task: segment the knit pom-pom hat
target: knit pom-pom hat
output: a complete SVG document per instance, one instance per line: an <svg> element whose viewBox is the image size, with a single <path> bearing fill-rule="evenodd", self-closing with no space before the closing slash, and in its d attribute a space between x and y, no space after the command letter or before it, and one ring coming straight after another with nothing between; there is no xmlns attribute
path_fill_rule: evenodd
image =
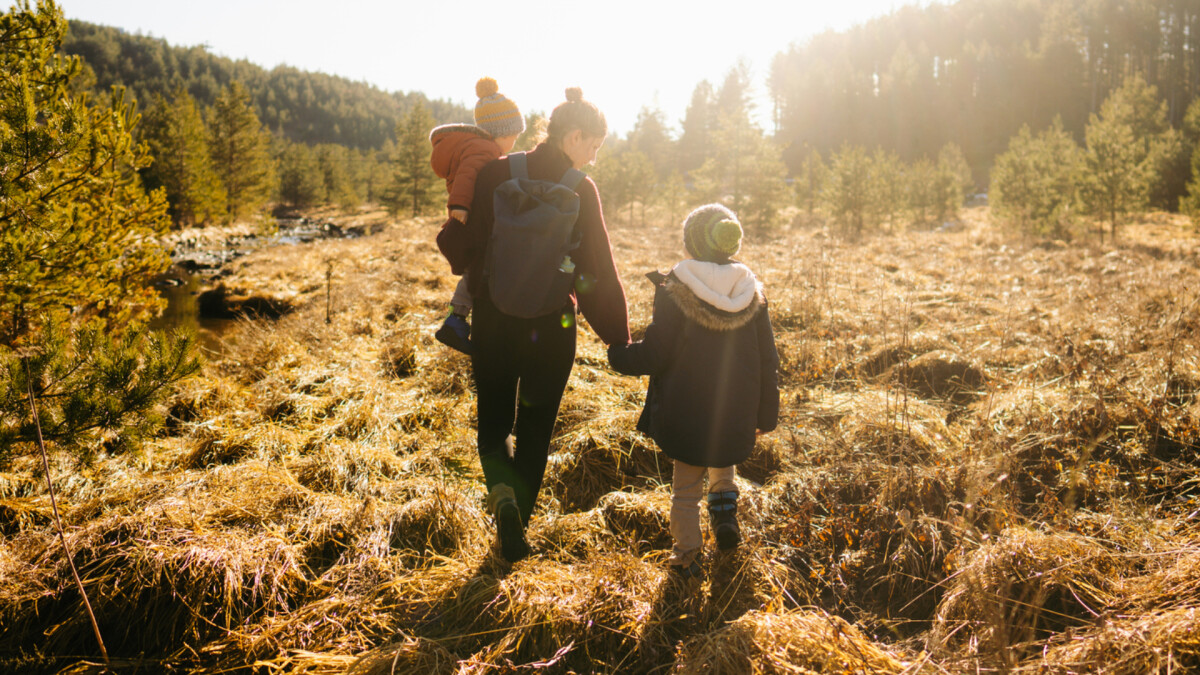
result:
<svg viewBox="0 0 1200 675"><path fill-rule="evenodd" d="M684 222L684 242L687 253L697 260L725 264L739 251L743 232L741 225L733 212L721 204L708 204L697 208L688 215Z"/></svg>
<svg viewBox="0 0 1200 675"><path fill-rule="evenodd" d="M479 98L474 110L475 123L496 138L521 134L526 127L524 118L513 101L500 94L496 80L490 77L483 77L476 82L476 93Z"/></svg>

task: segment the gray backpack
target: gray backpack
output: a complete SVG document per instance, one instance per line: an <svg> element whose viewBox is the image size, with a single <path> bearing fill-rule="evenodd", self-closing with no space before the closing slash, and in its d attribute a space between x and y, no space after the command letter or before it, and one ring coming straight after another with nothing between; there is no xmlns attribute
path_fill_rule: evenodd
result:
<svg viewBox="0 0 1200 675"><path fill-rule="evenodd" d="M558 182L529 179L525 153L513 153L508 156L512 178L500 184L494 191L494 222L486 253L484 271L492 301L502 313L519 318L534 318L559 310L568 303L575 279L574 264L566 258L579 246L581 235L575 227L579 212L579 197L574 190L585 175L580 171L570 167Z"/></svg>

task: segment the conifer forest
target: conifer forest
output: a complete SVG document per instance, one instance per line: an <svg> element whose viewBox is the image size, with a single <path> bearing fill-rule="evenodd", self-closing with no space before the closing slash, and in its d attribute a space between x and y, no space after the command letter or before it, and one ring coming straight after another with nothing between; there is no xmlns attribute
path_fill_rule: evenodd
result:
<svg viewBox="0 0 1200 675"><path fill-rule="evenodd" d="M746 62L731 63L722 79L697 82L678 120L647 101L631 128L611 131L586 173L597 188L635 342L646 335L657 297L647 276L685 258L681 223L696 206L719 202L736 213L745 235L738 256L762 282L779 357L780 420L736 469L741 545L723 551L704 508L698 576L671 570L672 462L638 426L648 379L619 375L584 314L537 504L527 526L529 557L510 563L500 547L477 446L473 360L434 339L459 280L434 241L446 218L446 185L430 166L432 128L475 119L466 105L286 65L270 68L71 17L67 2L16 0L0 15L0 673L525 673L1200 674L1200 4L1193 0L962 0L904 6L854 26L779 46L759 93ZM532 150L542 140L548 111L528 110L514 150Z"/></svg>

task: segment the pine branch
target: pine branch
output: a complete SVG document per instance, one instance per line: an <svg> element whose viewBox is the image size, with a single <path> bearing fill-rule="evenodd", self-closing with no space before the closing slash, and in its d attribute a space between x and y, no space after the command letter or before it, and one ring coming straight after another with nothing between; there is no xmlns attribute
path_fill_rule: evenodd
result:
<svg viewBox="0 0 1200 675"><path fill-rule="evenodd" d="M85 588L74 562L73 555L66 540L64 530L51 475L47 451L41 433L40 421L32 386L32 380L26 363L27 393L31 412L37 431L37 439L52 507L55 519L56 529L66 557L87 612L105 664L106 670L111 670L111 663L92 607Z"/></svg>

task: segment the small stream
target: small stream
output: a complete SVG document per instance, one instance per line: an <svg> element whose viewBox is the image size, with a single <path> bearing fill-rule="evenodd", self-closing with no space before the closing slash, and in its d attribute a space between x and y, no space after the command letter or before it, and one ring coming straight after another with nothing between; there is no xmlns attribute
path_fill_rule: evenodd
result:
<svg viewBox="0 0 1200 675"><path fill-rule="evenodd" d="M274 234L267 236L232 236L221 242L219 246L202 246L180 243L171 254L173 263L170 269L153 282L168 304L162 314L151 322L151 327L161 329L180 328L194 330L200 347L209 357L219 355L226 350L225 337L230 328L237 323L237 318L209 316L202 312L198 300L200 294L213 286L223 275L225 266L238 258L255 251L275 246L287 246L323 239L358 237L373 233L377 229L362 227L343 228L331 222L305 219L278 219Z"/></svg>
<svg viewBox="0 0 1200 675"><path fill-rule="evenodd" d="M151 327L158 329L181 329L193 331L202 350L210 357L224 352L225 346L222 338L229 328L236 323L236 319L201 316L196 298L211 282L212 276L191 271L178 265L173 265L169 272L154 283L168 303L162 314L151 322Z"/></svg>

